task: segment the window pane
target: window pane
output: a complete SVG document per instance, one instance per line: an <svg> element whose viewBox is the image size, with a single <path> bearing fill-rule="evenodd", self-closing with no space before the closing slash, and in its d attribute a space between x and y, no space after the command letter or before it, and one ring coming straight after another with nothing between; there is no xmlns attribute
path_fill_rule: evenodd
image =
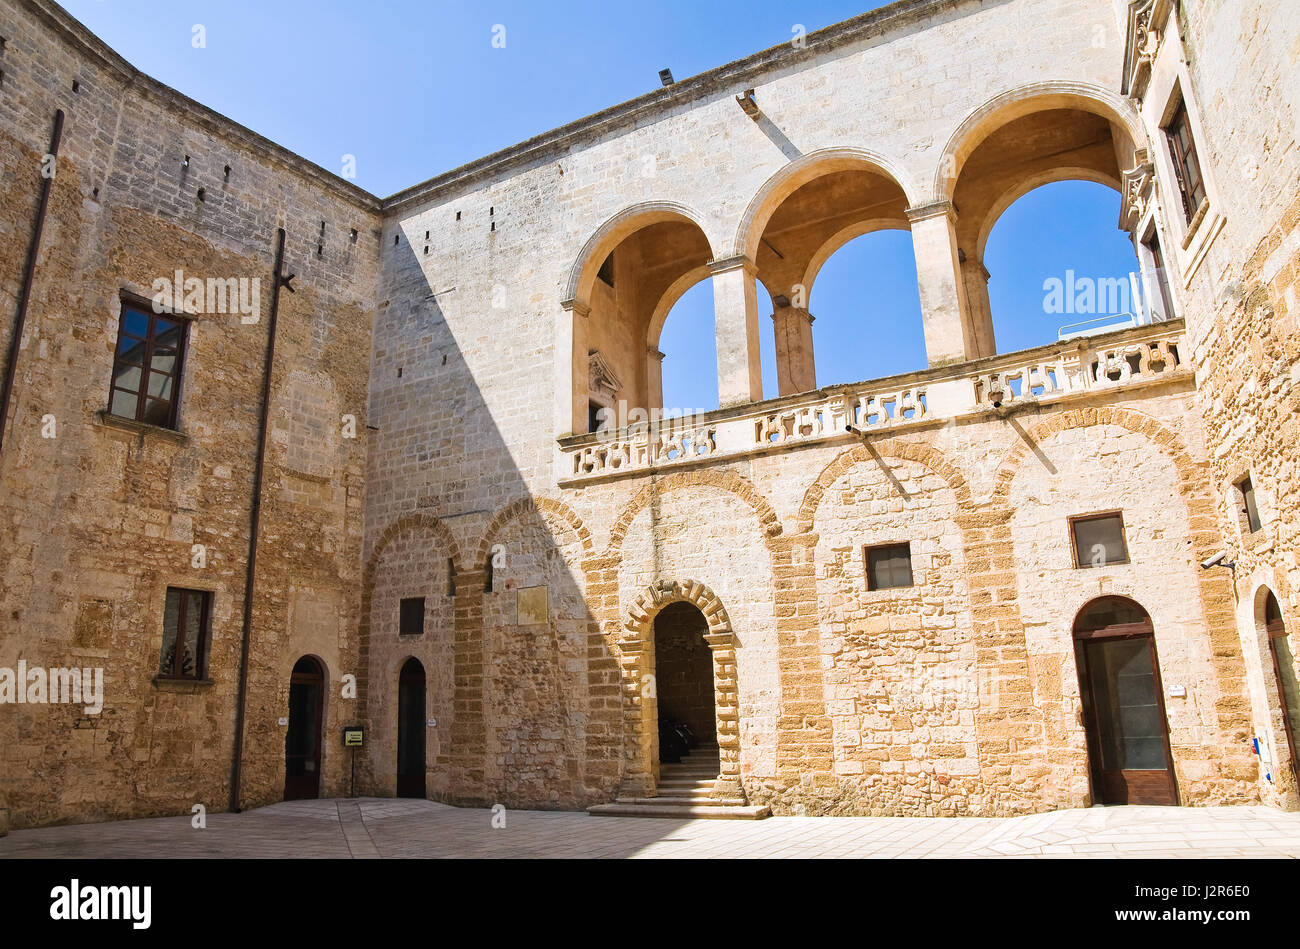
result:
<svg viewBox="0 0 1300 949"><path fill-rule="evenodd" d="M166 594L164 614L164 628L160 667L160 675L173 675L175 661L179 616L181 590L169 589Z"/></svg>
<svg viewBox="0 0 1300 949"><path fill-rule="evenodd" d="M169 374L156 372L150 372L148 395L168 400L171 398L172 382L172 378Z"/></svg>
<svg viewBox="0 0 1300 949"><path fill-rule="evenodd" d="M206 595L201 593L188 592L184 595L187 597L181 675L198 677L200 673L199 652L202 645L202 629L206 611Z"/></svg>
<svg viewBox="0 0 1300 949"><path fill-rule="evenodd" d="M1075 521L1073 525L1076 550L1076 562L1079 567L1102 567L1112 564L1128 562L1128 557L1124 540L1122 518L1117 514Z"/></svg>
<svg viewBox="0 0 1300 949"><path fill-rule="evenodd" d="M169 351L162 351L155 349L151 359L151 368L155 371L166 373L171 373L175 364L176 359L175 354Z"/></svg>
<svg viewBox="0 0 1300 949"><path fill-rule="evenodd" d="M137 366L119 364L114 371L113 386L133 392L138 392L140 385L141 369Z"/></svg>
<svg viewBox="0 0 1300 949"><path fill-rule="evenodd" d="M115 389L114 388L110 405L110 414L121 417L135 419L138 407L138 394Z"/></svg>
<svg viewBox="0 0 1300 949"><path fill-rule="evenodd" d="M871 548L867 550L869 590L878 590L913 586L910 559L910 544L900 544Z"/></svg>
<svg viewBox="0 0 1300 949"><path fill-rule="evenodd" d="M400 600L399 617L399 632L403 635L423 634L424 630L425 602L424 598L408 598Z"/></svg>
<svg viewBox="0 0 1300 949"><path fill-rule="evenodd" d="M123 331L139 338L144 338L148 336L149 317L140 311L132 309L124 309L122 320Z"/></svg>
<svg viewBox="0 0 1300 949"><path fill-rule="evenodd" d="M161 399L147 398L143 417L139 420L147 424L158 426L167 426L170 421L170 402Z"/></svg>
<svg viewBox="0 0 1300 949"><path fill-rule="evenodd" d="M1088 661L1095 694L1099 744L1105 770L1165 770L1164 721L1157 696L1149 641L1145 638L1091 642L1087 645Z"/></svg>
<svg viewBox="0 0 1300 949"><path fill-rule="evenodd" d="M143 363L145 347L145 342L123 334L119 341L117 360L138 365Z"/></svg>

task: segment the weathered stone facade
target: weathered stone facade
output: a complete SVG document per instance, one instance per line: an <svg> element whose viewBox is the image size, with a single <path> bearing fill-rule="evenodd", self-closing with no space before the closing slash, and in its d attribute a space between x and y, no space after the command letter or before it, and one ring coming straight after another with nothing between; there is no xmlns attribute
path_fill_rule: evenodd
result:
<svg viewBox="0 0 1300 949"><path fill-rule="evenodd" d="M699 671L711 665L720 790L789 814L1005 815L1094 802L1074 620L1098 596L1129 597L1150 616L1179 803L1298 803L1262 611L1271 590L1290 629L1300 622L1295 301L1300 242L1298 29L1261 1L907 0L608 110L380 201L138 74L48 0L4 1L0 58L0 298L15 313L54 110L67 118L0 457L0 665L103 666L106 698L98 716L71 705L0 705L0 800L18 825L220 809L232 801L245 577L276 232L284 228L294 292L280 295L254 589L239 804L251 807L283 796L291 669L309 655L326 670L320 794L347 794L351 760L338 737L343 725L364 724L367 742L355 759L359 793L396 793L400 668L414 656L426 670L425 792L445 802L573 809L656 789L658 694L693 695L684 719L702 714ZM1070 177L1123 189L1127 230L1168 250L1169 320L1025 352L996 353L982 252L996 217L1030 188ZM824 261L849 239L888 226L912 231L930 367L890 379L817 389L807 293ZM260 319L193 313L177 431L125 422L105 412L123 294L148 297L153 280L176 272L263 279ZM701 279L714 282L721 409L653 431L588 432L591 409L661 407L657 338L673 301ZM212 592L210 674L196 683L156 679L168 587ZM1175 87L1193 116L1208 204L1184 221L1163 131ZM1127 562L1077 567L1069 518L1122 511ZM910 542L912 586L870 590L863 548ZM782 396L762 403L758 362L759 286L772 298ZM1248 473L1260 499L1262 528L1244 533L1234 492ZM709 651L667 646L660 669L656 645L693 628ZM405 629L399 604L421 598L422 632ZM1251 752L1256 735L1272 753L1269 770ZM1199 566L1225 548L1236 568Z"/></svg>

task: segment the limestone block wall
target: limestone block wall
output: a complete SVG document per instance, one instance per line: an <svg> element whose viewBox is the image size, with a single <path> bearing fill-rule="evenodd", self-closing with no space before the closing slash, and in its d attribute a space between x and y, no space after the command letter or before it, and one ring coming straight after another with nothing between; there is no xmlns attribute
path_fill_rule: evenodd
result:
<svg viewBox="0 0 1300 949"><path fill-rule="evenodd" d="M1194 228L1175 218L1165 225L1177 250L1173 286L1187 319L1198 368L1198 408L1204 423L1216 496L1213 524L1235 564L1235 612L1250 690L1252 729L1270 748L1276 782L1265 790L1267 800L1290 807L1300 806L1286 758L1300 749L1288 749L1261 615L1267 590L1275 594L1292 637L1300 626L1300 460L1297 456L1300 410L1300 328L1297 315L1297 280L1300 276L1300 154L1296 146L1300 115L1300 28L1285 8L1267 2L1214 0L1208 3L1180 4L1160 31L1161 42L1141 104L1144 123L1153 130L1162 122L1173 90L1182 88L1195 121L1198 151L1210 190L1208 211ZM1253 480L1264 523L1254 535L1244 527L1243 505L1233 486L1247 475Z"/></svg>
<svg viewBox="0 0 1300 949"><path fill-rule="evenodd" d="M0 789L18 825L183 813L199 803L215 811L228 807L253 468L276 230L287 230L286 269L298 277L281 302L251 655L243 790L245 806L281 799L289 672L301 654L318 655L330 676L327 735L356 716L338 688L342 674L356 671L355 633L364 484L366 364L377 271L378 204L362 192L134 71L52 4L0 3L3 81L0 85L0 349L8 345L55 109L66 117L0 466L0 666L103 667L106 707L97 717L67 705L5 705L0 713ZM195 314L184 369L178 434L117 424L105 417L123 290L151 297L155 278L259 278L259 305L248 323L238 311ZM170 586L212 591L210 681L193 685L157 683L165 590ZM346 787L345 761L331 743L324 757L324 788L337 793ZM342 437L343 414L357 419L357 438Z"/></svg>

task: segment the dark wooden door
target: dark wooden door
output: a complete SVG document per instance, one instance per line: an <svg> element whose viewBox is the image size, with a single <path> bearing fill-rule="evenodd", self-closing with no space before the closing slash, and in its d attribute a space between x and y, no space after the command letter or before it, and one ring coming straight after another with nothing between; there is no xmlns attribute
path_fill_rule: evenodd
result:
<svg viewBox="0 0 1300 949"><path fill-rule="evenodd" d="M425 723L426 693L424 668L418 660L411 658L402 667L399 678L397 779L397 797L426 798L425 741L426 736Z"/></svg>
<svg viewBox="0 0 1300 949"><path fill-rule="evenodd" d="M285 800L319 798L320 784L324 689L324 673L319 663L311 657L302 657L295 666L291 675L289 702L289 723L285 743L286 776L284 794Z"/></svg>
<svg viewBox="0 0 1300 949"><path fill-rule="evenodd" d="M1177 805L1178 798L1155 642L1150 620L1137 604L1127 601L1136 611L1124 606L1117 612L1093 611L1092 618L1127 620L1116 623L1075 625L1076 651L1095 802L1105 804Z"/></svg>
<svg viewBox="0 0 1300 949"><path fill-rule="evenodd" d="M1291 771L1297 788L1300 788L1300 763L1297 759L1296 735L1300 733L1300 685L1297 681L1294 655L1275 600L1270 593L1266 611L1266 625L1284 725Z"/></svg>

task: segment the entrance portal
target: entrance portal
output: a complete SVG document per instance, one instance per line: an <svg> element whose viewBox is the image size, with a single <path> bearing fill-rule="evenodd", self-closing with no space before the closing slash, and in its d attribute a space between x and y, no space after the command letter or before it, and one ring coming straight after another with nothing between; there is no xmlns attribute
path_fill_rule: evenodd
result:
<svg viewBox="0 0 1300 949"><path fill-rule="evenodd" d="M1269 591L1265 604L1265 627L1268 635L1284 725L1291 768L1296 787L1300 790L1300 763L1297 759L1298 750L1296 740L1300 732L1300 685L1297 681L1295 659L1276 598Z"/></svg>
<svg viewBox="0 0 1300 949"><path fill-rule="evenodd" d="M1152 622L1144 609L1134 601L1121 597L1102 597L1086 605L1075 620L1074 635L1094 795L1096 803L1176 805L1178 800Z"/></svg>
<svg viewBox="0 0 1300 949"><path fill-rule="evenodd" d="M289 720L285 743L285 800L318 798L320 789L323 711L325 677L323 667L313 656L303 656L294 666L291 676L289 699Z"/></svg>
<svg viewBox="0 0 1300 949"><path fill-rule="evenodd" d="M705 638L710 628L702 612L692 603L683 601L669 604L654 619L655 690L658 715L658 757L661 762L677 762L684 755L698 749L702 758L711 752L716 758L717 737L713 654Z"/></svg>
<svg viewBox="0 0 1300 949"><path fill-rule="evenodd" d="M397 797L426 798L425 741L425 719L426 697L425 672L421 663L412 657L403 664L399 677L397 761Z"/></svg>

